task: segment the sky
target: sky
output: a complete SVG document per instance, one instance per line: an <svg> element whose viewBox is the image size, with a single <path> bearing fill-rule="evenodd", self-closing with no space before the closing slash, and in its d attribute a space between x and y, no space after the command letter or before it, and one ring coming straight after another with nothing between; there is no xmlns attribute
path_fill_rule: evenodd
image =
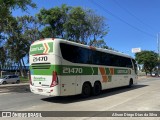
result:
<svg viewBox="0 0 160 120"><path fill-rule="evenodd" d="M140 48L143 50L151 50L157 52L158 48L157 41L157 36L158 32L160 35L160 14L159 16L160 10L160 0L31 0L38 5L36 9L29 8L27 12L23 12L20 10L15 10L13 13L14 16L33 15L39 13L40 9L44 8L47 9L57 6L59 6L59 7L63 4L68 4L66 5L75 7L80 6L84 8L85 9L90 9L94 10L97 14L102 16L106 18L106 20L105 21L109 28L109 32L108 33L104 38L104 39L108 46L114 48L114 49L127 54L133 57L134 57L134 53L130 52L132 48Z"/></svg>

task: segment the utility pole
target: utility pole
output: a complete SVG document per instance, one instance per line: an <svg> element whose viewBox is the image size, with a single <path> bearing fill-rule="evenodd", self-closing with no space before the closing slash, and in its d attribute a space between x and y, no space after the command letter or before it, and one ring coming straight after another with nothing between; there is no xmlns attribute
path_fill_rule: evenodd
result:
<svg viewBox="0 0 160 120"><path fill-rule="evenodd" d="M158 52L158 56L160 56L160 45L159 36L159 32L157 35L157 42Z"/></svg>

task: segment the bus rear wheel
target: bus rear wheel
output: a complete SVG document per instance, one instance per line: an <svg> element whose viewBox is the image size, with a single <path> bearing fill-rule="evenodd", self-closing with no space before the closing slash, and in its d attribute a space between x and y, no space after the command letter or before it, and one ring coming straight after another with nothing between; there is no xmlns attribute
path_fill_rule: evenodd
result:
<svg viewBox="0 0 160 120"><path fill-rule="evenodd" d="M94 84L93 91L93 95L95 95L95 96L100 94L102 89L101 84L100 82L95 82Z"/></svg>
<svg viewBox="0 0 160 120"><path fill-rule="evenodd" d="M129 87L129 88L133 86L133 79L130 79L128 87Z"/></svg>
<svg viewBox="0 0 160 120"><path fill-rule="evenodd" d="M82 97L85 98L89 97L91 94L91 85L88 83L84 83L82 87Z"/></svg>

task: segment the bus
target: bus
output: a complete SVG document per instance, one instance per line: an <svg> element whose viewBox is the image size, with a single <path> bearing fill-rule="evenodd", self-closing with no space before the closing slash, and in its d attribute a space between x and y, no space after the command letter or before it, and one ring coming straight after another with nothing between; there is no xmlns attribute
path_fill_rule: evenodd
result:
<svg viewBox="0 0 160 120"><path fill-rule="evenodd" d="M77 43L66 40L55 38L47 38L38 40L31 44L29 54L30 76L30 89L32 93L48 96L65 96L81 94L84 97L88 97L91 95L99 95L103 89L107 89L124 86L131 86L137 83L137 68L136 61L131 57L122 53L100 48L97 48Z"/></svg>

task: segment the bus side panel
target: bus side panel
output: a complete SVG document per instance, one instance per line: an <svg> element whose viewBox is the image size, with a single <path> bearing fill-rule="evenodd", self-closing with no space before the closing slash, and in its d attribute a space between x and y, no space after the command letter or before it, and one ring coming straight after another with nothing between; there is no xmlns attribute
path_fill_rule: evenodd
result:
<svg viewBox="0 0 160 120"><path fill-rule="evenodd" d="M71 95L75 95L76 94L75 90L76 82L76 76L74 75L63 75L65 76L61 76L61 96Z"/></svg>
<svg viewBox="0 0 160 120"><path fill-rule="evenodd" d="M76 89L75 87L76 91L76 94L81 94L82 85L81 76L82 75L78 75L76 79Z"/></svg>

